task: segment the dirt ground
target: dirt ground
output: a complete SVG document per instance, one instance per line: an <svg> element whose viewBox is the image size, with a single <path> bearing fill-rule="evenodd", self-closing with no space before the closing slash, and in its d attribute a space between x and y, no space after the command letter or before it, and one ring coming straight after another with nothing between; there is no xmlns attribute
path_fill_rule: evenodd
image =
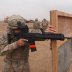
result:
<svg viewBox="0 0 72 72"><path fill-rule="evenodd" d="M29 64L30 72L52 72L52 56L50 48L50 41L44 41L40 42L41 41L37 42L36 43L37 51L35 52L30 52L29 55ZM8 25L2 22L0 22L0 34L1 36L3 32L4 33L6 30L6 26ZM4 64L3 59L5 57L0 57L0 72L2 72L3 64ZM72 72L72 70L70 70L70 72ZM71 68L72 69L72 65Z"/></svg>

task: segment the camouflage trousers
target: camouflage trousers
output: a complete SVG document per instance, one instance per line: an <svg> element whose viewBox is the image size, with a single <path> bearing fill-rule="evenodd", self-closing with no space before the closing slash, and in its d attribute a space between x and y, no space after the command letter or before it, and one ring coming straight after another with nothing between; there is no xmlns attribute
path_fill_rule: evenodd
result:
<svg viewBox="0 0 72 72"><path fill-rule="evenodd" d="M19 60L21 61L11 61L5 62L3 72L30 72L29 65L28 61L25 62L24 60Z"/></svg>

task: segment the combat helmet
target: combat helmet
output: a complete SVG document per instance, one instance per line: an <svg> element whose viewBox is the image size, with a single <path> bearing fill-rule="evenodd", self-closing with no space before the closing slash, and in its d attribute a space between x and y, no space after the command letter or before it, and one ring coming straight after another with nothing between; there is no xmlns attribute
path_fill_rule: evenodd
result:
<svg viewBox="0 0 72 72"><path fill-rule="evenodd" d="M25 27L25 23L24 18L18 15L13 15L9 17L8 20L8 26L10 29L14 29L21 28Z"/></svg>

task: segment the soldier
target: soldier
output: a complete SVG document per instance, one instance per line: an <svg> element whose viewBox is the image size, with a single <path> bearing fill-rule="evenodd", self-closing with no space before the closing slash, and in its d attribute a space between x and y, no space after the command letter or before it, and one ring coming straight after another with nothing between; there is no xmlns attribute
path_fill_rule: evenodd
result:
<svg viewBox="0 0 72 72"><path fill-rule="evenodd" d="M43 31L44 30L45 31L48 26L48 21L45 19L43 19L41 23Z"/></svg>
<svg viewBox="0 0 72 72"><path fill-rule="evenodd" d="M3 72L30 72L29 69L28 56L29 58L29 45L27 41L28 40L22 39L22 38L16 41L15 40L15 35L12 34L16 33L15 34L21 33L19 32L21 31L18 25L18 23L19 21L22 26L21 27L25 26L24 20L23 17L16 15L14 15L8 18L8 32L5 34L1 36L0 37L0 56L5 56L4 63L4 67ZM11 38L10 40L8 39ZM9 35L11 36L8 36Z"/></svg>
<svg viewBox="0 0 72 72"><path fill-rule="evenodd" d="M33 28L31 32L36 33L41 33L40 26L41 28L40 23L37 18L36 18L33 24Z"/></svg>

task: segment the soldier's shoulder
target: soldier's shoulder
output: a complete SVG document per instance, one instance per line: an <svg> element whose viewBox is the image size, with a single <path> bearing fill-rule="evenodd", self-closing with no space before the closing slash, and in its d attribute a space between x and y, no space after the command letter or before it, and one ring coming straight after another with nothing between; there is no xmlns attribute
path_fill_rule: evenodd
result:
<svg viewBox="0 0 72 72"><path fill-rule="evenodd" d="M0 36L0 38L7 38L7 32L3 32Z"/></svg>
<svg viewBox="0 0 72 72"><path fill-rule="evenodd" d="M4 33L0 35L0 45L5 43L5 41L6 43L8 38L7 37L7 33Z"/></svg>

